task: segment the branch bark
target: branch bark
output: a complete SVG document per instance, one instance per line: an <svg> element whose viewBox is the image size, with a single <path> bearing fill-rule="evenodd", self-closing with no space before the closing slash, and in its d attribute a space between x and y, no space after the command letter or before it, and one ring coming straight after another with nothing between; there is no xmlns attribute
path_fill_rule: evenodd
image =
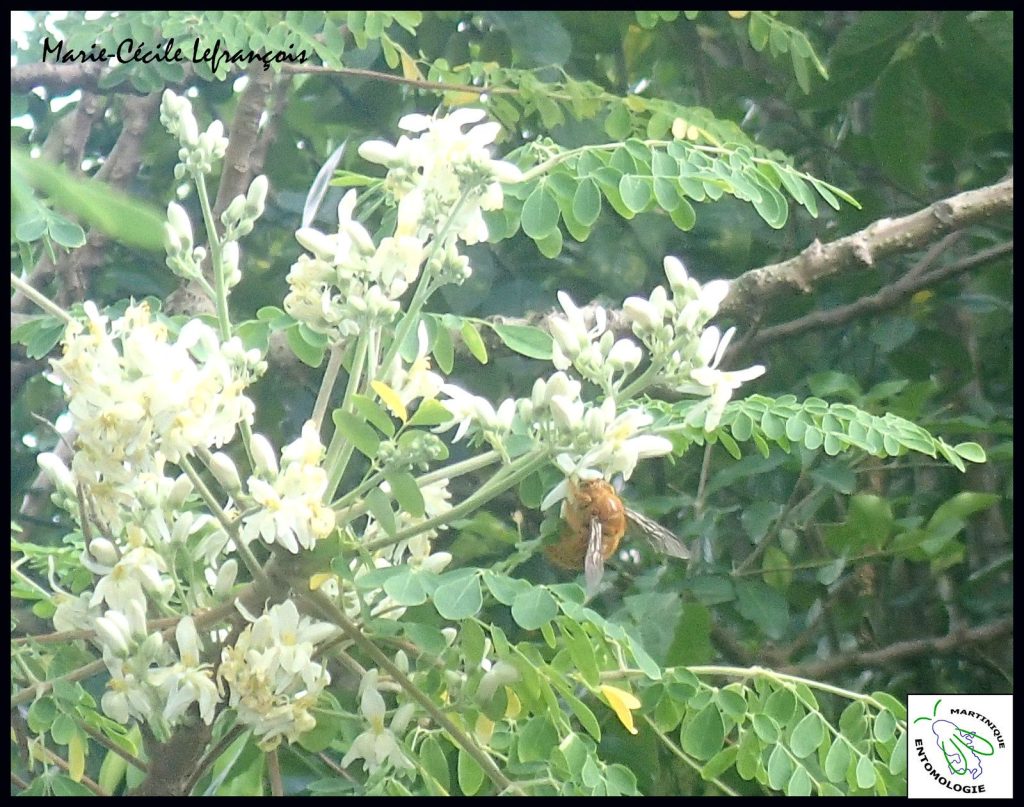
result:
<svg viewBox="0 0 1024 807"><path fill-rule="evenodd" d="M913 640L893 644L877 650L842 654L818 661L784 667L778 671L815 679L822 679L841 670L852 668L868 668L888 665L909 658L935 654L953 653L968 645L984 643L1012 635L1013 617L1007 617L998 621L953 632L941 637Z"/></svg>
<svg viewBox="0 0 1024 807"><path fill-rule="evenodd" d="M815 241L797 256L783 262L751 270L732 281L729 293L721 307L723 313L739 314L760 309L768 299L797 292L806 293L824 279L849 269L873 266L878 261L896 254L910 252L924 247L947 234L1013 211L1013 178L994 185L966 192L934 203L919 211L904 217L878 220L863 230L827 244Z"/></svg>

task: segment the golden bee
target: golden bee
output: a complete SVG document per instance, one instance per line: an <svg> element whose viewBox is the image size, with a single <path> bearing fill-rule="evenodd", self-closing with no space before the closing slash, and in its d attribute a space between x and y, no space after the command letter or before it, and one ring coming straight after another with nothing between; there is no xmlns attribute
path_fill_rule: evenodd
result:
<svg viewBox="0 0 1024 807"><path fill-rule="evenodd" d="M577 483L570 480L562 514L564 522L557 541L544 547L545 556L554 565L570 571L583 570L588 598L595 593L603 574L604 561L616 551L630 523L658 551L687 561L691 554L675 535L655 521L625 506L612 485L600 478Z"/></svg>

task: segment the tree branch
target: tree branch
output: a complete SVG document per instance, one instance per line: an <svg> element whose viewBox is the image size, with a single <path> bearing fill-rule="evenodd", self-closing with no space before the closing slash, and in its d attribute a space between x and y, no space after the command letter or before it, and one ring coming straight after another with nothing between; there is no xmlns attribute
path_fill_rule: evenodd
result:
<svg viewBox="0 0 1024 807"><path fill-rule="evenodd" d="M946 234L1012 211L1013 207L1013 178L991 186L965 192L930 205L922 210L901 218L878 220L863 230L824 245L816 240L797 256L783 262L751 270L732 281L729 293L721 307L723 313L737 313L759 309L771 298L796 292L807 293L822 280L849 268L874 266L877 261L893 255L920 249Z"/></svg>
<svg viewBox="0 0 1024 807"><path fill-rule="evenodd" d="M920 290L933 286L956 275L972 269L1013 252L1013 244L1011 240L976 253L956 262L932 271L914 275L909 272L895 282L884 287L874 294L862 298L853 303L822 311L817 311L792 321L764 329L753 338L748 347L752 349L774 341L792 337L807 331L825 328L833 328L863 316L894 307Z"/></svg>
<svg viewBox="0 0 1024 807"><path fill-rule="evenodd" d="M909 658L934 654L955 653L966 645L984 643L1012 634L1013 622L1012 616L995 622L951 632L945 636L899 642L877 650L841 654L825 659L780 668L778 671L816 679L824 678L838 671L850 668L870 668L888 665Z"/></svg>

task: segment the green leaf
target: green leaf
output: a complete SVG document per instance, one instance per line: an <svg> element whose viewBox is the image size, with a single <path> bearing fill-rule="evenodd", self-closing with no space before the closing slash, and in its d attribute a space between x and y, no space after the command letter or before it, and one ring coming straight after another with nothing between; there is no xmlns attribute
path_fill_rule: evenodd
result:
<svg viewBox="0 0 1024 807"><path fill-rule="evenodd" d="M397 527L394 514L391 508L390 498L378 487L366 494L366 502L370 512L389 536L393 536L397 531Z"/></svg>
<svg viewBox="0 0 1024 807"><path fill-rule="evenodd" d="M431 426L440 425L449 421L453 418L451 414L441 403L434 399L425 399L421 401L416 410L408 422L408 427Z"/></svg>
<svg viewBox="0 0 1024 807"><path fill-rule="evenodd" d="M604 123L604 130L613 140L624 141L632 132L632 124L630 114L624 103L619 103L613 106Z"/></svg>
<svg viewBox="0 0 1024 807"><path fill-rule="evenodd" d="M701 770L701 777L707 781L711 781L720 776L735 763L739 750L738 745L731 745L725 747L714 756Z"/></svg>
<svg viewBox="0 0 1024 807"><path fill-rule="evenodd" d="M439 791L436 795L448 795L451 787L448 763L440 744L434 736L428 736L419 747L419 759L426 772L431 778Z"/></svg>
<svg viewBox="0 0 1024 807"><path fill-rule="evenodd" d="M56 705L53 699L48 696L43 696L32 703L28 710L27 723L30 730L35 733L40 734L48 730L52 724L57 715Z"/></svg>
<svg viewBox="0 0 1024 807"><path fill-rule="evenodd" d="M521 224L523 232L536 241L546 237L558 228L559 212L557 200L542 180L524 202L521 217Z"/></svg>
<svg viewBox="0 0 1024 807"><path fill-rule="evenodd" d="M43 159L33 159L19 149L12 148L11 158L12 181L36 188L52 199L56 204L120 242L152 252L163 253L163 229L164 217L146 202L129 196L117 189L96 180L79 178L62 167L51 164ZM71 235L70 231L61 230L63 235Z"/></svg>
<svg viewBox="0 0 1024 807"><path fill-rule="evenodd" d="M488 356L485 344L476 325L468 320L463 320L460 330L460 334L464 343L471 353L477 360L480 364L487 364L488 360Z"/></svg>
<svg viewBox="0 0 1024 807"><path fill-rule="evenodd" d="M737 606L740 614L760 627L769 638L778 639L783 636L789 621L788 603L780 593L763 582L756 580L736 582Z"/></svg>
<svg viewBox="0 0 1024 807"><path fill-rule="evenodd" d="M543 238L536 240L536 245L541 254L548 259L554 259L560 254L563 246L563 237L561 231L556 228Z"/></svg>
<svg viewBox="0 0 1024 807"><path fill-rule="evenodd" d="M986 460L985 452L982 446L974 442L962 442L953 447L953 451L967 461L977 463L984 463Z"/></svg>
<svg viewBox="0 0 1024 807"><path fill-rule="evenodd" d="M446 327L439 325L435 330L431 347L432 352L437 362L439 368L446 374L450 374L454 365L454 347L451 335L449 331Z"/></svg>
<svg viewBox="0 0 1024 807"><path fill-rule="evenodd" d="M812 783L810 777L805 768L799 766L794 772L789 781L786 787L786 795L791 796L809 796L812 791Z"/></svg>
<svg viewBox="0 0 1024 807"><path fill-rule="evenodd" d="M58 214L53 214L48 226L49 236L58 244L66 248L76 248L85 244L86 238L84 231L79 225Z"/></svg>
<svg viewBox="0 0 1024 807"><path fill-rule="evenodd" d="M558 612L557 604L548 590L538 586L522 592L515 596L511 608L513 618L524 630L536 630L556 616Z"/></svg>
<svg viewBox="0 0 1024 807"><path fill-rule="evenodd" d="M549 759L551 754L558 742L558 733L546 715L537 715L530 719L522 729L519 734L517 745L517 753L520 761L524 763L545 761Z"/></svg>
<svg viewBox="0 0 1024 807"><path fill-rule="evenodd" d="M907 710L905 704L888 693L880 691L875 691L870 696L880 703L899 720L906 720L907 716Z"/></svg>
<svg viewBox="0 0 1024 807"><path fill-rule="evenodd" d="M892 713L886 710L879 713L875 718L873 725L873 732L875 737L879 742L886 743L895 735L896 727L896 719Z"/></svg>
<svg viewBox="0 0 1024 807"><path fill-rule="evenodd" d="M588 227L597 221L601 211L601 195L596 183L588 177L582 179L577 186L572 201L572 214L582 226Z"/></svg>
<svg viewBox="0 0 1024 807"><path fill-rule="evenodd" d="M632 212L637 213L641 212L650 204L653 194L653 181L648 177L632 175L624 175L620 180L618 189L623 202Z"/></svg>
<svg viewBox="0 0 1024 807"><path fill-rule="evenodd" d="M824 728L817 712L809 712L797 725L793 730L790 740L791 748L795 756L801 759L808 756L816 750L825 737Z"/></svg>
<svg viewBox="0 0 1024 807"><path fill-rule="evenodd" d="M906 733L901 733L894 746L890 757L889 768L890 773L896 776L900 776L905 772L907 763L907 749L908 737Z"/></svg>
<svg viewBox="0 0 1024 807"><path fill-rule="evenodd" d="M862 789L871 789L875 784L877 776L874 766L870 757L865 755L860 758L856 768L856 776L857 786Z"/></svg>
<svg viewBox="0 0 1024 807"><path fill-rule="evenodd" d="M359 417L370 423L389 438L395 435L395 425L391 418L373 399L361 394L354 394L352 398L352 405Z"/></svg>
<svg viewBox="0 0 1024 807"><path fill-rule="evenodd" d="M473 796L478 792L484 781L485 775L478 762L461 747L458 753L457 771L459 786L465 796Z"/></svg>
<svg viewBox="0 0 1024 807"><path fill-rule="evenodd" d="M689 231L694 227L696 220L696 214L692 206L687 199L680 197L678 205L675 209L670 211L670 219L676 227L684 231Z"/></svg>
<svg viewBox="0 0 1024 807"><path fill-rule="evenodd" d="M849 744L841 737L837 737L830 748L825 760L824 769L829 780L833 782L840 782L845 780L851 757Z"/></svg>
<svg viewBox="0 0 1024 807"><path fill-rule="evenodd" d="M912 188L919 187L931 139L931 114L928 107L929 99L913 62L907 59L897 59L888 66L879 79L874 97L874 108L872 116L872 140L879 162L886 173L895 180Z"/></svg>
<svg viewBox="0 0 1024 807"><path fill-rule="evenodd" d="M552 356L552 338L545 331L533 326L501 324L491 324L492 328L504 344L513 351L534 359L550 360Z"/></svg>
<svg viewBox="0 0 1024 807"><path fill-rule="evenodd" d="M325 345L316 345L312 344L304 338L305 333L300 323L289 327L285 331L286 338L290 348L299 360L311 367L319 367L323 360L326 350Z"/></svg>
<svg viewBox="0 0 1024 807"><path fill-rule="evenodd" d="M446 619L457 620L467 619L477 614L482 606L482 594L479 577L475 573L461 576L440 585L435 589L433 596L433 602L439 614Z"/></svg>
<svg viewBox="0 0 1024 807"><path fill-rule="evenodd" d="M702 760L709 760L722 749L725 736L725 730L721 715L716 704L710 702L691 720L684 724L680 738L681 746L685 753Z"/></svg>
<svg viewBox="0 0 1024 807"><path fill-rule="evenodd" d="M782 744L777 744L769 758L767 769L769 786L775 790L782 790L788 782L794 771L794 765L788 753Z"/></svg>
<svg viewBox="0 0 1024 807"><path fill-rule="evenodd" d="M425 513L423 497L416 480L408 471L387 474L386 478L393 494L398 503L406 513L418 518L423 517Z"/></svg>
<svg viewBox="0 0 1024 807"><path fill-rule="evenodd" d="M341 435L363 454L372 459L376 457L380 441L375 431L369 425L356 415L337 409L332 413L332 419Z"/></svg>

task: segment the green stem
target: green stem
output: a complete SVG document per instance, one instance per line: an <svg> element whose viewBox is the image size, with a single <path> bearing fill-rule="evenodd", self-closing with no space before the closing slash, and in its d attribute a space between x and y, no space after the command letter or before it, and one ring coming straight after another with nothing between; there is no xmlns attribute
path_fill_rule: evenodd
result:
<svg viewBox="0 0 1024 807"><path fill-rule="evenodd" d="M311 417L318 431L320 431L333 389L342 365L343 351L339 345L334 345L331 349L329 361L321 384Z"/></svg>
<svg viewBox="0 0 1024 807"><path fill-rule="evenodd" d="M440 710L435 703L398 668L385 653L363 634L360 628L329 600L318 592L309 592L296 587L301 597L311 603L325 616L344 631L346 635L382 669L392 677L412 699L419 703L438 725L442 727L457 744L480 765L484 772L500 791L512 790L521 795L525 795L497 766L493 760L475 741Z"/></svg>
<svg viewBox="0 0 1024 807"><path fill-rule="evenodd" d="M380 365L382 371L387 372L414 324L418 322L420 309L433 291L429 270L430 263L443 244L454 221L461 211L467 199L467 193L464 191L453 208L452 212L432 241L430 249L423 262L423 270L407 312L400 322L391 345Z"/></svg>
<svg viewBox="0 0 1024 807"><path fill-rule="evenodd" d="M354 445L345 439L340 430L336 428L327 451L325 465L328 475L328 483L325 495L325 502L332 499L354 449ZM348 413L354 395L359 387L366 358L367 348L367 337L365 333L359 337L355 347L344 397L339 410Z"/></svg>
<svg viewBox="0 0 1024 807"><path fill-rule="evenodd" d="M432 518L399 531L393 536L386 536L367 543L364 548L370 552L396 544L440 525L448 523L472 512L488 501L511 487L547 462L548 458L546 450L535 450L518 459L490 479L481 489L450 509Z"/></svg>
<svg viewBox="0 0 1024 807"><path fill-rule="evenodd" d="M501 458L500 452L492 450L480 455L433 471L416 478L419 489L443 479L450 479L467 474L491 464ZM368 508L365 501L352 503L363 495L375 482L380 480L383 475L379 472L333 504L339 524L348 522L367 512Z"/></svg>
<svg viewBox="0 0 1024 807"><path fill-rule="evenodd" d="M200 173L194 177L205 224L211 255L211 261L214 277L215 300L220 338L225 341L230 338L231 332L224 268L222 264L222 245L216 229L214 216L210 203L204 175Z"/></svg>
<svg viewBox="0 0 1024 807"><path fill-rule="evenodd" d="M12 272L11 275L11 284L43 311L62 320L66 323L70 323L73 319L70 314L35 289L28 283L20 278Z"/></svg>

